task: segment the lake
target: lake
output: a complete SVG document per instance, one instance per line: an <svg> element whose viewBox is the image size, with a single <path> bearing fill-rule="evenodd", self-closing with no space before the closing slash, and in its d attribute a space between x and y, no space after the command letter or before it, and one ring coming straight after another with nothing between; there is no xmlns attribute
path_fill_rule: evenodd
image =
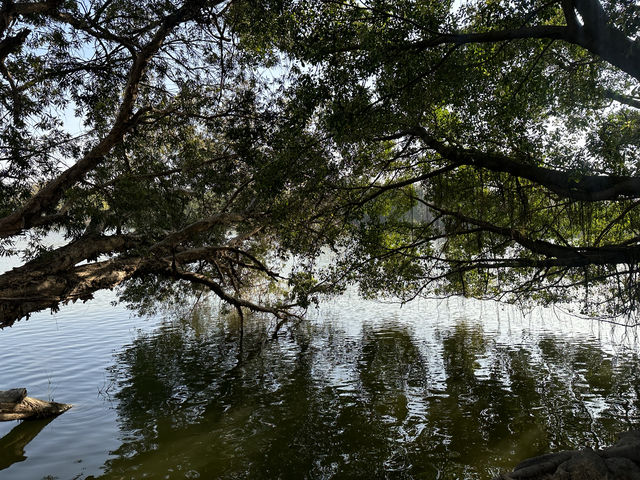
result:
<svg viewBox="0 0 640 480"><path fill-rule="evenodd" d="M539 309L523 316L518 310L493 303L456 299L444 301L421 300L405 306L364 300L350 293L310 310L308 320L272 339L273 320L249 316L241 341L236 320L218 316L216 308L198 310L192 315L138 318L121 306L112 305L114 294L102 291L93 302L69 305L53 316L45 311L0 332L0 389L27 387L30 396L75 404L71 410L52 420L0 423L0 475L1 480L47 479L260 479L401 478L440 479L485 479L529 456L584 445L596 447L613 443L617 432L638 427L640 420L640 378L636 332Z"/></svg>

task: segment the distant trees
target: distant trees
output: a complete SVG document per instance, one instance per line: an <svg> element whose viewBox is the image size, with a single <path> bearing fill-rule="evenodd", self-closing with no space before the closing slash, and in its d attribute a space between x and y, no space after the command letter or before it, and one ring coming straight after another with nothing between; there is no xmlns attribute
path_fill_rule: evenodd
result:
<svg viewBox="0 0 640 480"><path fill-rule="evenodd" d="M0 276L0 325L70 300L87 299L98 289L126 284L126 298L138 304L194 286L210 290L241 312L243 308L272 313L284 321L317 294L357 281L366 294L394 294L405 300L418 295L462 295L548 303L581 299L586 313L618 315L636 311L639 285L636 271L640 254L640 180L638 176L639 79L638 8L635 2L590 0L453 2L410 0L333 1L253 0L149 2L87 1L3 2L0 12L0 113L0 233L2 253L15 253L17 237L26 236L25 265ZM324 245L333 248L335 262L322 272L305 271L292 276L287 289L270 259L293 252L313 259ZM41 240L50 231L63 232L67 244L54 249L43 248ZM242 288L260 284L277 294L264 301ZM419 223L406 213L420 203L434 218ZM83 124L77 135L73 113Z"/></svg>

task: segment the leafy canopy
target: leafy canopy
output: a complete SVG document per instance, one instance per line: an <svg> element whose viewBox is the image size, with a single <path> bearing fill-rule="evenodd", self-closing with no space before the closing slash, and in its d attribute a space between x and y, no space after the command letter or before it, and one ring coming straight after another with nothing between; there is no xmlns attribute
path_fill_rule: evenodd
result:
<svg viewBox="0 0 640 480"><path fill-rule="evenodd" d="M123 298L147 310L156 299L183 298L210 290L242 315L247 310L271 313L282 323L299 315L320 294L334 292L355 281L367 295L391 294L406 300L419 295L461 295L546 303L581 300L583 312L614 316L636 312L640 243L638 148L640 56L636 2L587 0L521 1L265 0L196 1L3 1L0 11L0 252L23 254L24 266L0 275L0 325L8 325L31 312L90 297L98 289L124 285ZM53 249L44 240L49 232L62 232L66 243ZM317 268L319 252L332 250L330 266ZM294 270L282 267L291 256L298 259Z"/></svg>

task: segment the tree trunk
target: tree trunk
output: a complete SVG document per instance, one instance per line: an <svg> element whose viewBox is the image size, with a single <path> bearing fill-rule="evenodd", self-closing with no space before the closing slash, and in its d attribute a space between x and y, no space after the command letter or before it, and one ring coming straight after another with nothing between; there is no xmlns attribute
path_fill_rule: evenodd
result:
<svg viewBox="0 0 640 480"><path fill-rule="evenodd" d="M0 421L22 420L32 418L42 418L51 417L63 413L72 407L72 405L44 401L26 396L27 391L23 388L19 388L5 391L0 391Z"/></svg>

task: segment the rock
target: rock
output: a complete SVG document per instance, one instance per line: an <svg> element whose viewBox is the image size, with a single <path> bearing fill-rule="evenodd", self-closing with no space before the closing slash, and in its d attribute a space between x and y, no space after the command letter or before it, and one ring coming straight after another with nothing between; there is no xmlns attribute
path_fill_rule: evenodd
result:
<svg viewBox="0 0 640 480"><path fill-rule="evenodd" d="M572 457L578 451L566 451L564 452L552 453L528 459L518 464L508 478L513 479L528 479L541 477L541 476L555 472L558 466Z"/></svg>
<svg viewBox="0 0 640 480"><path fill-rule="evenodd" d="M635 430L633 431L623 432L618 435L618 440L614 446L620 446L632 444L640 444L640 431Z"/></svg>
<svg viewBox="0 0 640 480"><path fill-rule="evenodd" d="M571 456L571 458L559 465L555 473L549 478L555 480L605 480L609 475L609 471L605 462L598 454L591 449L586 449Z"/></svg>
<svg viewBox="0 0 640 480"><path fill-rule="evenodd" d="M513 472L502 474L498 479L509 480L640 480L640 431L633 431L620 434L615 445L600 451L595 451L589 448L579 451L566 451L548 454L528 459L518 464Z"/></svg>
<svg viewBox="0 0 640 480"><path fill-rule="evenodd" d="M640 443L632 444L616 445L605 450L600 453L605 458L610 458L619 457L626 458L634 462L640 463Z"/></svg>
<svg viewBox="0 0 640 480"><path fill-rule="evenodd" d="M0 391L0 403L18 403L22 401L27 394L27 390L24 388L17 388L13 389L4 391Z"/></svg>
<svg viewBox="0 0 640 480"><path fill-rule="evenodd" d="M605 459L605 463L610 473L611 478L619 480L640 480L640 467L634 462L626 458L613 457Z"/></svg>

